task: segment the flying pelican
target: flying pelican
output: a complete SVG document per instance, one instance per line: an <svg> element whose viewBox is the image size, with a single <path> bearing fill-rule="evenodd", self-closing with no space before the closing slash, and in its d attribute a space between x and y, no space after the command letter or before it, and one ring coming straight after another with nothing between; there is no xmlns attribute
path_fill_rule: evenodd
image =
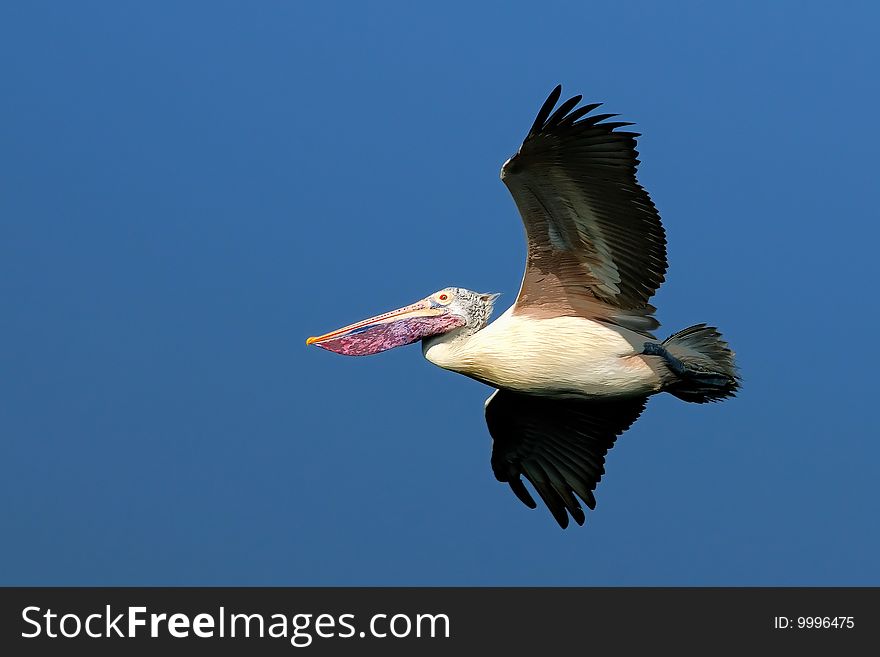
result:
<svg viewBox="0 0 880 657"><path fill-rule="evenodd" d="M492 323L488 323L497 296L455 287L446 288L412 304L306 340L325 349L344 355L368 355L421 340L424 358L438 366L471 377L496 389L485 402L485 418L493 441L491 464L496 479L508 483L518 498L531 509L537 505L520 477L526 477L562 528L569 525L569 515L581 526L586 519L578 497L592 510L597 505L593 492L604 471L605 454L641 414L650 395L665 391L685 401L701 403L734 396L740 384L733 353L715 328L699 323L660 341L651 332L659 326L649 300L664 280L667 265L665 232L655 205L637 180L636 133L618 130L632 123L607 121L616 114L590 114L600 103L577 107L583 97L575 96L556 107L562 92L560 84L548 96L517 153L502 165L500 177L514 198L526 230L528 254L523 278L516 302Z"/></svg>

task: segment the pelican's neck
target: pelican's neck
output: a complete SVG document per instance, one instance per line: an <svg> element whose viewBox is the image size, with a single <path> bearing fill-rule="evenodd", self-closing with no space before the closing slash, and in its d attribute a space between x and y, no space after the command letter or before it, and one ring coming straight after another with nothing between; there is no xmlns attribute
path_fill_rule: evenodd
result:
<svg viewBox="0 0 880 657"><path fill-rule="evenodd" d="M481 328L474 328L465 326L449 332L429 337L422 340L422 348L424 357L430 362L444 369L462 372L465 368L466 363L464 359L467 343Z"/></svg>

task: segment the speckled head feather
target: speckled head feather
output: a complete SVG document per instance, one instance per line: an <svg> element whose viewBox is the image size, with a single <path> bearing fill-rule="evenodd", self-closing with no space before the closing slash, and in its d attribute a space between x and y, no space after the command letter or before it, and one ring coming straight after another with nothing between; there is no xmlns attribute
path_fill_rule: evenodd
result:
<svg viewBox="0 0 880 657"><path fill-rule="evenodd" d="M492 314L495 302L500 295L496 293L481 293L458 287L449 287L439 291L432 296L447 294L452 298L450 306L456 314L466 318L467 322L463 328L462 334L467 335L477 332L487 325Z"/></svg>

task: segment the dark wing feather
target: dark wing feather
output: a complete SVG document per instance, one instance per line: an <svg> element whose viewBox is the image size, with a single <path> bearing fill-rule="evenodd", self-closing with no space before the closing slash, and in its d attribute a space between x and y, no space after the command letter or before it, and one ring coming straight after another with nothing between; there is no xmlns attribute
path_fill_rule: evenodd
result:
<svg viewBox="0 0 880 657"><path fill-rule="evenodd" d="M636 133L617 130L630 123L606 121L616 114L589 115L598 103L575 109L580 96L569 99L553 111L562 93L559 86L550 94L518 152L502 166L501 177L515 199L527 232L528 248L527 264L515 311L551 315L573 314L606 320L645 333L659 325L651 315L655 310L648 302L664 279L667 266L665 233L653 202L635 178L637 168Z"/></svg>
<svg viewBox="0 0 880 657"><path fill-rule="evenodd" d="M489 431L494 441L491 462L494 474L499 481L507 482L520 500L531 509L537 506L522 481L522 475L531 483L560 526L564 528L569 524L569 515L581 526L585 520L584 512L575 494L594 510L596 502L593 492L604 471L605 455L620 434L630 427L644 409L647 397L598 401L581 399L559 399L522 394L498 389L486 402L485 413Z"/></svg>

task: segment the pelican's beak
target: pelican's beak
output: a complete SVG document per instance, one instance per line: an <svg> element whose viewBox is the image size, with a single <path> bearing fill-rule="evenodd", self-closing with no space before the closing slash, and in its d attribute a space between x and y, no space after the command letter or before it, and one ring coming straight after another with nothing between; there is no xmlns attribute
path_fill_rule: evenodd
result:
<svg viewBox="0 0 880 657"><path fill-rule="evenodd" d="M466 323L465 319L428 298L408 306L370 318L317 337L311 337L306 340L307 345L315 344L320 347L344 355L369 355L414 342L425 337L447 332Z"/></svg>

